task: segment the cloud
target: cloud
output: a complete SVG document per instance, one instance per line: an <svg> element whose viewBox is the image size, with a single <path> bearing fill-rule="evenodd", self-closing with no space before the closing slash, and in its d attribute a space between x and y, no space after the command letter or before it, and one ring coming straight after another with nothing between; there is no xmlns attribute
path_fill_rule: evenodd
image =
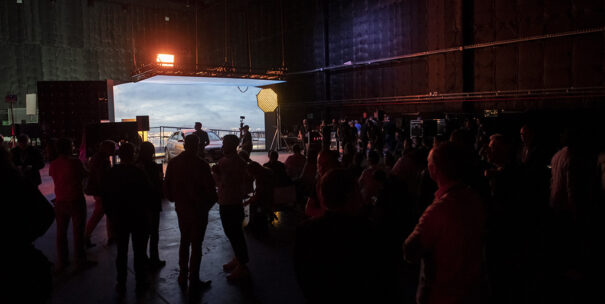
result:
<svg viewBox="0 0 605 304"><path fill-rule="evenodd" d="M114 99L116 118L117 122L124 118L134 118L139 115L150 115L150 126L155 127L160 126L193 127L194 122L201 121L205 128L224 129L239 128L239 116L246 116L245 122L254 130L259 128L264 130L264 114L256 105L256 95L260 89L255 87L250 87L246 92L242 93L234 86L184 85L166 84L128 83L114 87Z"/></svg>

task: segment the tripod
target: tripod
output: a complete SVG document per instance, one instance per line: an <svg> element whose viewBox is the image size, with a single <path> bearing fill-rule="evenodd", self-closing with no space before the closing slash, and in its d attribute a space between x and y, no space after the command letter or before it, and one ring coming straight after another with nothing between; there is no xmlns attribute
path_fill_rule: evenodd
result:
<svg viewBox="0 0 605 304"><path fill-rule="evenodd" d="M277 122L276 129L274 133L273 138L271 142L270 150L273 150L274 146L275 143L276 145L276 150L278 151L282 149L282 140L284 144L284 148L288 146L286 141L282 138L281 133L281 124L280 109L281 108L277 107Z"/></svg>

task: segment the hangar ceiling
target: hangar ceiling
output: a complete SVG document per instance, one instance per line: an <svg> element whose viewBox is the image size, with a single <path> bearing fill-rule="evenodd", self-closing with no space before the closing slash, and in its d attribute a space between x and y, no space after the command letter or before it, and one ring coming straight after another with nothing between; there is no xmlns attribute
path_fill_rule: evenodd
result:
<svg viewBox="0 0 605 304"><path fill-rule="evenodd" d="M294 109L284 113L284 124L297 120L307 111L320 111L342 102L360 100L369 105L382 99L399 98L404 101L410 96L419 95L438 98L447 94L515 92L519 95L545 90L588 88L603 88L605 69L605 1L574 0L566 1L479 0L322 0L300 1L272 0L230 0L108 1L96 0L62 1L31 0L20 4L10 1L0 2L0 56L5 59L0 62L0 91L17 93L23 102L26 93L34 92L38 80L87 80L112 79L125 82L136 67L151 62L156 52L172 52L184 63L212 66L287 68L287 84L274 86L286 108ZM353 111L372 108L366 105Z"/></svg>

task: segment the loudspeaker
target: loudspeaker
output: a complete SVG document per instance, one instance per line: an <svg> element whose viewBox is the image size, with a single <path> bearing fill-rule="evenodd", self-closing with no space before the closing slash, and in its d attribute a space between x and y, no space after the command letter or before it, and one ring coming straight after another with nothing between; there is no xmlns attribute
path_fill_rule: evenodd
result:
<svg viewBox="0 0 605 304"><path fill-rule="evenodd" d="M86 143L89 155L93 154L101 141L109 139L119 143L122 140L135 143L140 142L140 138L137 132L137 122L119 122L117 123L113 122L111 123L97 123L86 125Z"/></svg>
<svg viewBox="0 0 605 304"><path fill-rule="evenodd" d="M38 81L37 86L39 117L39 122L45 137L68 137L78 141L82 134L83 129L89 124L97 123L103 120L114 121L113 96L113 80L107 80L105 81Z"/></svg>
<svg viewBox="0 0 605 304"><path fill-rule="evenodd" d="M136 116L137 128L138 131L148 131L150 130L149 123L149 116Z"/></svg>

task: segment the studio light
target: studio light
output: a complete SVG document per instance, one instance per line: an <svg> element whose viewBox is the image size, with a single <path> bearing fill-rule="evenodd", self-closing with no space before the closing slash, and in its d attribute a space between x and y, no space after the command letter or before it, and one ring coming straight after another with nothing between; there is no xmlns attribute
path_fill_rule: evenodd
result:
<svg viewBox="0 0 605 304"><path fill-rule="evenodd" d="M156 61L157 64L162 67L174 67L174 55L172 54L157 54Z"/></svg>
<svg viewBox="0 0 605 304"><path fill-rule="evenodd" d="M257 104L260 109L265 113L276 112L276 127L275 132L273 138L271 142L270 150L274 150L274 145L276 144L277 151L281 149L283 140L281 133L281 121L280 110L278 106L278 97L276 93L273 89L265 88L260 90L256 97L257 97Z"/></svg>
<svg viewBox="0 0 605 304"><path fill-rule="evenodd" d="M266 113L270 112L274 112L278 106L277 95L273 90L269 88L264 88L266 89L261 89L257 95L257 104L260 109L264 112Z"/></svg>

